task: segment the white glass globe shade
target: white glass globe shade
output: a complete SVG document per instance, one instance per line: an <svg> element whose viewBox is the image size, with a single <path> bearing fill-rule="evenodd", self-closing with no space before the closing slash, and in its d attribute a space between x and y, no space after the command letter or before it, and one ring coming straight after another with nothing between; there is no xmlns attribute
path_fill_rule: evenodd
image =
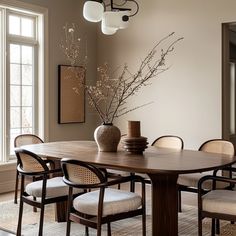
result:
<svg viewBox="0 0 236 236"><path fill-rule="evenodd" d="M104 23L103 19L102 21L101 28L103 34L110 35L111 35L115 34L118 29L117 28L107 27Z"/></svg>
<svg viewBox="0 0 236 236"><path fill-rule="evenodd" d="M103 13L103 17L104 25L107 27L109 27L121 29L127 28L129 24L129 21L124 21L123 22L122 17L126 15L128 16L129 15L129 11L117 11L119 12L111 11L107 11Z"/></svg>
<svg viewBox="0 0 236 236"><path fill-rule="evenodd" d="M104 12L104 8L103 4L95 1L86 1L83 8L83 15L85 19L91 22L98 22L102 20L103 12Z"/></svg>

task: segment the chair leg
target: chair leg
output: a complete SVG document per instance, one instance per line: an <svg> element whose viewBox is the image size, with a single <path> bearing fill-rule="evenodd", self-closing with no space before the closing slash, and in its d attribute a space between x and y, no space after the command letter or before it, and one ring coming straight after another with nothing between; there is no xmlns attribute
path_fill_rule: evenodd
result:
<svg viewBox="0 0 236 236"><path fill-rule="evenodd" d="M16 235L19 236L21 236L21 228L22 222L23 208L23 202L21 198L20 202L19 211L18 222L17 231Z"/></svg>
<svg viewBox="0 0 236 236"><path fill-rule="evenodd" d="M202 236L202 217L201 212L202 211L198 210L198 236Z"/></svg>
<svg viewBox="0 0 236 236"><path fill-rule="evenodd" d="M20 236L21 236L21 229L22 223L23 207L23 198L22 198L24 190L24 181L25 179L23 175L22 174L21 183L20 198L19 214L18 221L17 230L17 234L15 235Z"/></svg>
<svg viewBox="0 0 236 236"><path fill-rule="evenodd" d="M71 220L69 219L67 219L67 225L66 232L66 236L70 236L71 222ZM87 236L86 232L85 235Z"/></svg>
<svg viewBox="0 0 236 236"><path fill-rule="evenodd" d="M211 235L214 236L215 236L215 219L212 219L212 224Z"/></svg>
<svg viewBox="0 0 236 236"><path fill-rule="evenodd" d="M198 226L198 236L202 236L202 220L200 220Z"/></svg>
<svg viewBox="0 0 236 236"><path fill-rule="evenodd" d="M130 183L130 192L135 192L135 181L132 180ZM135 175L135 173L130 173L131 176Z"/></svg>
<svg viewBox="0 0 236 236"><path fill-rule="evenodd" d="M143 215L142 213L142 232L143 234L141 235L146 236L146 216L145 211Z"/></svg>
<svg viewBox="0 0 236 236"><path fill-rule="evenodd" d="M44 214L45 205L43 203L41 206L40 218L39 227L39 231L38 236L43 236L43 228Z"/></svg>
<svg viewBox="0 0 236 236"><path fill-rule="evenodd" d="M182 202L181 197L181 190L178 190L178 212L182 212L182 209L181 200Z"/></svg>
<svg viewBox="0 0 236 236"><path fill-rule="evenodd" d="M89 236L89 229L86 225L85 230L85 236Z"/></svg>
<svg viewBox="0 0 236 236"><path fill-rule="evenodd" d="M107 224L107 235L110 236L111 236L111 226L110 222L108 223Z"/></svg>
<svg viewBox="0 0 236 236"><path fill-rule="evenodd" d="M37 212L37 207L33 207L33 212ZM36 201L38 199L35 197L33 197L33 200Z"/></svg>
<svg viewBox="0 0 236 236"><path fill-rule="evenodd" d="M220 234L220 220L218 219L216 219L216 234Z"/></svg>
<svg viewBox="0 0 236 236"><path fill-rule="evenodd" d="M97 236L101 236L101 232L102 228L101 230L101 224L97 224Z"/></svg>
<svg viewBox="0 0 236 236"><path fill-rule="evenodd" d="M33 212L37 212L37 208L35 207L33 207ZM34 178L33 176L33 182L37 181L36 180L35 176ZM36 201L37 200L36 197L33 197L33 200Z"/></svg>
<svg viewBox="0 0 236 236"><path fill-rule="evenodd" d="M19 173L17 169L16 171L16 175L15 188L14 203L17 204L18 191L19 177Z"/></svg>

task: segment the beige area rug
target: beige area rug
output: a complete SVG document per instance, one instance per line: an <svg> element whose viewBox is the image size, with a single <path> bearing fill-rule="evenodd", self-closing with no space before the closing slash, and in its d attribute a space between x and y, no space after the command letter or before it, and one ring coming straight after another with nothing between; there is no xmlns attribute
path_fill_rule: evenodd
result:
<svg viewBox="0 0 236 236"><path fill-rule="evenodd" d="M183 205L182 209L183 213L179 213L179 236L193 236L197 235L197 209L191 206ZM130 218L130 219L112 223L112 236L141 236L141 217ZM16 230L18 215L18 206L12 202L2 202L0 205L0 227L7 229L11 231L15 232ZM44 236L64 236L66 228L66 223L58 223L54 221L54 208L52 204L46 207L45 213ZM35 213L32 211L32 207L25 204L24 207L23 224L22 235L27 236L37 236L39 215L39 212ZM231 236L236 235L236 225L231 225L227 222L223 222L221 230L221 236ZM72 224L71 236L80 236L84 235L84 227L78 224ZM151 223L150 208L150 204L147 204L147 236L151 235ZM210 221L206 220L204 223L204 236L210 236ZM89 230L91 236L96 235L96 231L92 229ZM106 227L104 224L103 229L103 236L107 235L106 232Z"/></svg>

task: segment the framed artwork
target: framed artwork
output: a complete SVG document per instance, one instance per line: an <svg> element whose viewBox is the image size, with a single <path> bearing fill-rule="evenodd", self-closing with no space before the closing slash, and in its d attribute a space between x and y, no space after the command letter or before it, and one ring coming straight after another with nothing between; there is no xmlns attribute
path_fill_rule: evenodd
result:
<svg viewBox="0 0 236 236"><path fill-rule="evenodd" d="M62 124L71 123L78 123L85 122L85 91L84 87L85 79L85 68L81 66L77 66L59 65L58 68L59 81L58 82L59 86L58 87L59 91L58 92L59 99L58 118L58 123Z"/></svg>

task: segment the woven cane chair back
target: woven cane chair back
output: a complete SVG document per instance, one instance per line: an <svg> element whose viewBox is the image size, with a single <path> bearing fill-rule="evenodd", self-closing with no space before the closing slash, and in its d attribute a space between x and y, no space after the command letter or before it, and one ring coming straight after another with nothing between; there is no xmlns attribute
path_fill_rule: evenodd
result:
<svg viewBox="0 0 236 236"><path fill-rule="evenodd" d="M21 170L22 170L25 172L33 172L31 173L46 171L44 170L48 171L49 169L45 163L40 157L33 153L23 150L17 150L16 153L17 158L20 165Z"/></svg>
<svg viewBox="0 0 236 236"><path fill-rule="evenodd" d="M14 141L14 145L15 147L19 147L23 145L34 144L44 143L42 142L44 141L37 136L32 134L22 134L18 136L17 136Z"/></svg>
<svg viewBox="0 0 236 236"><path fill-rule="evenodd" d="M76 160L65 158L61 160L62 168L64 174L64 178L68 181L73 185L77 185L77 187L82 186L84 187L82 188L90 188L90 186L95 185L106 182L107 180L103 172L99 169L94 166L84 162Z"/></svg>
<svg viewBox="0 0 236 236"><path fill-rule="evenodd" d="M230 142L225 140L217 139L212 139L214 140L209 140L202 144L199 149L201 151L213 153L216 153L229 155L229 157L230 159L234 157L234 153L235 153L233 144ZM229 172L231 171L225 170L222 171L222 176L226 177L230 177L231 173Z"/></svg>
<svg viewBox="0 0 236 236"><path fill-rule="evenodd" d="M156 139L152 144L152 146L158 147L161 148L170 148L179 149L179 150L183 149L183 140L179 137L178 136L166 135L167 136L162 136Z"/></svg>
<svg viewBox="0 0 236 236"><path fill-rule="evenodd" d="M234 147L232 143L228 141L219 139L213 139L215 140L210 140L202 144L200 148L198 149L201 151L215 153L231 155L229 156L233 157L234 155Z"/></svg>
<svg viewBox="0 0 236 236"><path fill-rule="evenodd" d="M71 182L78 184L86 184L84 185L91 184L97 184L101 182L96 174L92 171L85 167L72 164L67 164L68 178Z"/></svg>

